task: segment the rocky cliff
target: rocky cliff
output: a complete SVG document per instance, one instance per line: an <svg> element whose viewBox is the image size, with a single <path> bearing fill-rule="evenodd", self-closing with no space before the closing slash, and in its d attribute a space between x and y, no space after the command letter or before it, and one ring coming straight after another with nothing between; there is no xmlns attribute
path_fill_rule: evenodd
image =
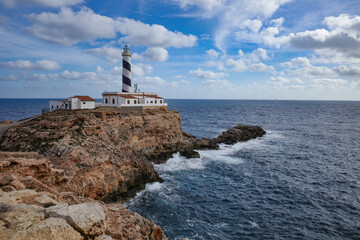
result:
<svg viewBox="0 0 360 240"><path fill-rule="evenodd" d="M176 145L183 141L180 123L181 119L179 113L165 109L151 110L140 112L125 113L117 109L103 108L105 109L74 111L56 111L17 125L7 130L2 139L1 146L1 151L8 151L37 152L51 161L55 167L64 171L66 177L50 186L59 189L74 192L76 195L100 200L105 199L133 196L136 191L147 183L162 180L154 170L153 164L146 159L143 151L163 144Z"/></svg>
<svg viewBox="0 0 360 240"><path fill-rule="evenodd" d="M23 236L31 236L35 239L52 239L62 231L64 239L167 239L159 226L137 214L128 212L123 205L109 203L115 200L127 199L132 196L148 182L162 181L154 169L152 162L163 162L176 152L188 157L200 157L196 150L205 149L218 149L220 143L232 144L239 141L244 141L264 135L265 131L255 126L238 125L223 133L214 139L200 139L181 131L181 118L180 113L162 108L128 113L116 108L100 108L94 110L56 111L22 122L17 123L5 132L0 143L0 156L0 235L10 239L24 239ZM96 210L93 215L91 208ZM51 234L46 235L49 230Z"/></svg>

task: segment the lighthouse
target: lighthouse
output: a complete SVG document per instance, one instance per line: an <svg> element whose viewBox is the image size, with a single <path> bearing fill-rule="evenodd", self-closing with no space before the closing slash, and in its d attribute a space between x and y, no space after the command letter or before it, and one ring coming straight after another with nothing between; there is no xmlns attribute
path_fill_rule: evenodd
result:
<svg viewBox="0 0 360 240"><path fill-rule="evenodd" d="M123 66L122 83L122 92L131 92L131 53L129 49L129 45L128 47L127 43L122 54L123 58Z"/></svg>
<svg viewBox="0 0 360 240"><path fill-rule="evenodd" d="M100 103L96 106L108 106L121 108L128 111L142 111L145 109L153 109L158 107L163 108L167 108L167 103L165 103L164 98L158 96L158 94L154 92L140 92L137 84L134 84L134 91L132 91L131 78L131 53L128 45L126 45L122 53L123 61L122 84L122 92L111 92L105 91L102 93L103 99L102 103Z"/></svg>

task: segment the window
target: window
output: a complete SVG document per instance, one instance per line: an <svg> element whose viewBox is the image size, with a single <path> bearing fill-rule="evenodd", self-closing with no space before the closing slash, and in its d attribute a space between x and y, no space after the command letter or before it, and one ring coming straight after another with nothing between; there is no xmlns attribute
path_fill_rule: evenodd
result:
<svg viewBox="0 0 360 240"><path fill-rule="evenodd" d="M136 100L134 100L134 104L136 104Z"/></svg>
<svg viewBox="0 0 360 240"><path fill-rule="evenodd" d="M53 104L52 106L52 110L54 108Z"/></svg>
<svg viewBox="0 0 360 240"><path fill-rule="evenodd" d="M153 101L150 101L150 103L153 103Z"/></svg>
<svg viewBox="0 0 360 240"><path fill-rule="evenodd" d="M83 104L86 104L86 102L83 102Z"/></svg>
<svg viewBox="0 0 360 240"><path fill-rule="evenodd" d="M130 104L130 100L127 100L127 104Z"/></svg>
<svg viewBox="0 0 360 240"><path fill-rule="evenodd" d="M162 103L162 100L160 100L160 103Z"/></svg>
<svg viewBox="0 0 360 240"><path fill-rule="evenodd" d="M114 105L115 103L115 99L113 97L112 102Z"/></svg>
<svg viewBox="0 0 360 240"><path fill-rule="evenodd" d="M157 100L155 100L155 104L157 104Z"/></svg>
<svg viewBox="0 0 360 240"><path fill-rule="evenodd" d="M56 107L58 110L58 105Z"/></svg>
<svg viewBox="0 0 360 240"><path fill-rule="evenodd" d="M105 102L107 105L108 103L108 99L106 97Z"/></svg>

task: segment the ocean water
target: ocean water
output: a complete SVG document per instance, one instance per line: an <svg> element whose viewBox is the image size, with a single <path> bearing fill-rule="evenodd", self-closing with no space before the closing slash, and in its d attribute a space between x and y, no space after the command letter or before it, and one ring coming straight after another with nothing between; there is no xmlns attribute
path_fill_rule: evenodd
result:
<svg viewBox="0 0 360 240"><path fill-rule="evenodd" d="M222 145L220 150L200 151L201 159L186 159L176 154L165 163L154 166L165 181L161 183L151 183L126 205L130 210L135 211L152 220L162 227L169 239L180 239L184 237L191 239L337 239L360 239L360 102L312 101L278 101L276 105L273 101L217 100L167 100L170 109L179 110L182 116L182 129L199 137L215 137L223 131L239 123L258 125L268 132L264 137L231 146ZM41 113L41 108L47 108L47 99L21 100L0 99L0 120L18 120Z"/></svg>
<svg viewBox="0 0 360 240"><path fill-rule="evenodd" d="M176 154L164 164L154 165L165 182L148 184L145 189L127 204L128 208L152 220L163 228L169 239L180 239L184 237L193 239L360 239L360 102L287 101L250 101L186 100L168 100L170 108L181 112L183 130L199 137L214 137L231 127L239 123L260 125L268 132L264 137L231 146L222 145L220 150L200 151L201 159L186 159Z"/></svg>

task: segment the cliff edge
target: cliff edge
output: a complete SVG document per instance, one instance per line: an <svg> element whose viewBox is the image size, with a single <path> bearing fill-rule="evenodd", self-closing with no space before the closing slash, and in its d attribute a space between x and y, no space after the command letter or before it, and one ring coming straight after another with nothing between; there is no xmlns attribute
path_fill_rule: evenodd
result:
<svg viewBox="0 0 360 240"><path fill-rule="evenodd" d="M177 145L183 141L183 137L181 129L181 118L179 113L165 109L147 110L143 112L136 112L126 113L116 108L99 108L101 109L71 111L61 110L46 114L40 117L17 125L8 129L3 136L0 146L2 151L36 152L50 160L54 167L64 170L66 177L60 182L50 186L56 189L73 192L77 195L100 200L133 196L141 188L148 182L161 181L161 179L155 171L152 163L148 161L143 153L144 149L149 149L164 144Z"/></svg>

